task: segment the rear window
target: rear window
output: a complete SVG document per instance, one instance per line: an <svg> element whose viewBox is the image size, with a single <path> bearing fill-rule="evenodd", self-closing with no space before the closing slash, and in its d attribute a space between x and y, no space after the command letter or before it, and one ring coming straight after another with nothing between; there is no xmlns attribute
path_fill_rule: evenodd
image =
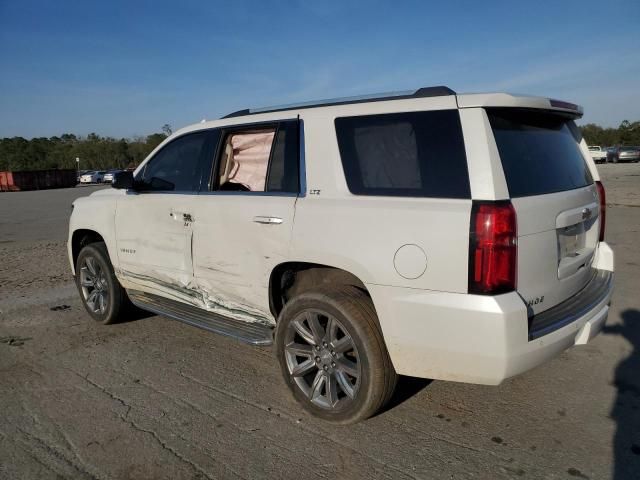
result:
<svg viewBox="0 0 640 480"><path fill-rule="evenodd" d="M579 148L580 134L573 121L550 113L513 109L487 109L488 115L500 156L509 191L511 197L521 197L539 195L584 187L594 182Z"/></svg>
<svg viewBox="0 0 640 480"><path fill-rule="evenodd" d="M465 151L458 110L443 110L441 111L416 112L337 118L335 123L341 158L349 190L354 194L364 195L428 197L447 198L470 198L470 192Z"/></svg>

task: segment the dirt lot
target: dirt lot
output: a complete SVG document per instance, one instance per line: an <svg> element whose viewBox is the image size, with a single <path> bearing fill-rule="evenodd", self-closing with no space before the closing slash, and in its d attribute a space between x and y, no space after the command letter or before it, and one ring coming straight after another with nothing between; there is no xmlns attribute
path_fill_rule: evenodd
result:
<svg viewBox="0 0 640 480"><path fill-rule="evenodd" d="M91 322L79 301L70 274L65 251L67 219L72 198L90 193L94 188L0 194L0 478L351 478L449 478L640 479L640 472L640 164L601 166L609 201L607 237L616 252L617 284L606 332L587 345L570 350L553 361L496 388L403 378L390 409L360 425L336 428L306 416L287 393L271 349L250 347L156 315L112 326L99 326Z"/></svg>

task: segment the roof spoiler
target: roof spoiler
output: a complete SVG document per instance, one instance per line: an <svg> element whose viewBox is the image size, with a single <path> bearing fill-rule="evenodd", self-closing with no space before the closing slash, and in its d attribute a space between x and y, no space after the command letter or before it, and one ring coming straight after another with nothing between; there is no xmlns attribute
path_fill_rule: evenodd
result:
<svg viewBox="0 0 640 480"><path fill-rule="evenodd" d="M544 97L540 97L502 93L479 93L475 94L457 94L458 108L517 108L541 110L545 110L575 119L581 117L584 112L581 106L568 102Z"/></svg>

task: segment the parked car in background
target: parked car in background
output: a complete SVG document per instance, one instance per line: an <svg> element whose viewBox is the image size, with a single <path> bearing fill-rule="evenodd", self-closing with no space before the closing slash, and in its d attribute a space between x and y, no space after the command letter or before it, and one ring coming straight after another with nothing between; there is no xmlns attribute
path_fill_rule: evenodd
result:
<svg viewBox="0 0 640 480"><path fill-rule="evenodd" d="M573 120L582 116L582 108L563 101L503 94L458 94L445 87L432 87L396 95L336 100L267 109L238 111L218 120L192 125L171 135L133 172L118 173L111 187L74 201L69 225L68 254L81 299L91 319L107 325L124 317L129 304L255 345L274 344L283 377L295 398L312 414L334 423L353 423L373 415L392 397L397 375L495 385L555 357L568 348L590 342L606 322L613 285L613 252L605 240L605 193L599 175ZM546 372L561 378L562 365Z"/></svg>
<svg viewBox="0 0 640 480"><path fill-rule="evenodd" d="M589 151L591 156L595 163L604 163L606 160L607 156L607 152L604 150L599 146L588 146Z"/></svg>
<svg viewBox="0 0 640 480"><path fill-rule="evenodd" d="M619 148L618 157L618 161L623 162L640 162L640 146L624 146Z"/></svg>
<svg viewBox="0 0 640 480"><path fill-rule="evenodd" d="M630 162L636 162L640 161L640 146L621 146L617 147L612 147L607 150L607 157L606 159L607 163Z"/></svg>
<svg viewBox="0 0 640 480"><path fill-rule="evenodd" d="M85 174L91 172L88 170L78 170L77 175L77 183L80 183L81 181L81 177Z"/></svg>
<svg viewBox="0 0 640 480"><path fill-rule="evenodd" d="M87 171L83 173L82 173L79 178L79 183L82 184L88 184L93 182L93 179L96 172L92 171Z"/></svg>
<svg viewBox="0 0 640 480"><path fill-rule="evenodd" d="M105 171L90 171L80 176L80 183L83 184L102 183L104 176L107 172Z"/></svg>
<svg viewBox="0 0 640 480"><path fill-rule="evenodd" d="M112 183L114 178L116 174L122 171L123 170L117 169L113 169L106 172L102 179L103 183Z"/></svg>

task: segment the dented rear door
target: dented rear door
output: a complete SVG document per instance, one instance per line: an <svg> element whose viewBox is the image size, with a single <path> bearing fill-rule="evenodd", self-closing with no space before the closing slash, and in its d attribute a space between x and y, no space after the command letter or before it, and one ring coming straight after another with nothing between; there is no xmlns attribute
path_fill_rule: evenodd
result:
<svg viewBox="0 0 640 480"><path fill-rule="evenodd" d="M299 128L297 119L253 126L249 124L223 128L208 190L200 193L194 213L192 250L195 282L208 310L239 320L269 324L275 324L269 308L269 281L271 273L277 265L288 260L293 226L295 205L300 188L299 174L300 164ZM222 172L235 171L234 181L244 180L242 158L255 161L255 154L241 154L236 147L228 148L231 136L253 135L267 131L274 132L273 140L267 149L268 164L263 190L225 191L220 187ZM229 169L223 167L232 151L237 165ZM254 184L246 184L244 188L255 188Z"/></svg>

